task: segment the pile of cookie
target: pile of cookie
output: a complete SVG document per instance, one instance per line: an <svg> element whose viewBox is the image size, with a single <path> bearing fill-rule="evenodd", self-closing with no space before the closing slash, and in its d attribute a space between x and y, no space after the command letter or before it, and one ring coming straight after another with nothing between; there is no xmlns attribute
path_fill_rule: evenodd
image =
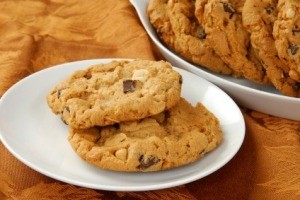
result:
<svg viewBox="0 0 300 200"><path fill-rule="evenodd" d="M248 79L257 83L271 85L275 86L280 92L287 96L300 97L300 0L294 0L195 0L149 0L148 13L150 21L163 43L175 52L187 60L200 66L205 67L214 72Z"/></svg>
<svg viewBox="0 0 300 200"><path fill-rule="evenodd" d="M76 71L67 79L56 85L47 97L47 103L54 113L60 115L63 122L69 125L69 135L68 139L73 149L82 159L91 164L103 169L122 171L156 171L181 166L195 161L216 147L222 141L222 133L218 119L199 102L195 108L181 96L182 76L174 70L170 64L164 61L151 61L141 60L127 61L123 60L92 66L84 70Z"/></svg>

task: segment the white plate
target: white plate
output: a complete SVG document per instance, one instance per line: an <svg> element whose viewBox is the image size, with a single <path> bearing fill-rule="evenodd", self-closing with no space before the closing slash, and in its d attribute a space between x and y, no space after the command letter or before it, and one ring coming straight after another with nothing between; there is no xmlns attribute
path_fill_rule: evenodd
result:
<svg viewBox="0 0 300 200"><path fill-rule="evenodd" d="M274 87L270 86L265 86L251 82L245 79L239 79L214 73L190 63L180 57L168 49L161 43L156 34L149 21L146 11L149 0L130 0L136 9L142 23L148 34L166 59L175 66L182 68L202 77L217 85L229 94L239 105L255 110L276 116L296 120L300 120L300 98L289 97L281 95Z"/></svg>
<svg viewBox="0 0 300 200"><path fill-rule="evenodd" d="M160 189L184 184L198 179L208 175L217 170L227 163L238 151L243 141L245 132L244 119L238 107L230 97L216 86L201 78L191 73L178 68L175 69L183 76L183 81L182 96L195 105L196 102L201 102L219 118L222 129L224 132L224 140L218 148L205 156L197 162L186 166L160 172L142 173L125 173L102 170L94 167L83 161L72 149L67 140L68 132L68 127L61 121L60 117L53 114L47 105L46 100L46 96L55 85L63 80L76 70L85 68L91 65L99 63L105 63L111 61L110 59L101 59L97 60L90 60L68 63L46 69L31 75L25 78L10 88L3 96L0 101L0 126L1 140L6 147L15 157L28 166L45 175L61 181L80 186L97 189L121 191L136 191Z"/></svg>

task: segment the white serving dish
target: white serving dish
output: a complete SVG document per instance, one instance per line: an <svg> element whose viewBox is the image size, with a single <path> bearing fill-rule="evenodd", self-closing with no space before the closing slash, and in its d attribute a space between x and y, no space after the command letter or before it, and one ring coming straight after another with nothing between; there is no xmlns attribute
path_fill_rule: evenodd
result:
<svg viewBox="0 0 300 200"><path fill-rule="evenodd" d="M300 120L300 98L289 97L281 94L272 86L267 86L254 83L244 79L237 79L232 77L214 73L199 67L185 60L164 46L157 36L149 21L146 10L149 0L129 0L135 8L145 29L150 37L163 55L169 62L176 66L191 72L215 84L221 88L235 100L238 105L268 114L284 118L295 120Z"/></svg>

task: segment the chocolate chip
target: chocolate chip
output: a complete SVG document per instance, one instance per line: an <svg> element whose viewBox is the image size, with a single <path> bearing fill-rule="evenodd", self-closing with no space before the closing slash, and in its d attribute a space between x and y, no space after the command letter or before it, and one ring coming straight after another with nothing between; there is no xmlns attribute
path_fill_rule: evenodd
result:
<svg viewBox="0 0 300 200"><path fill-rule="evenodd" d="M125 94L129 92L134 92L136 88L136 81L134 80L124 80L123 83L123 91Z"/></svg>
<svg viewBox="0 0 300 200"><path fill-rule="evenodd" d="M292 31L293 35L297 35L295 34L300 33L300 29L293 29Z"/></svg>
<svg viewBox="0 0 300 200"><path fill-rule="evenodd" d="M223 8L225 12L230 13L229 17L231 20L232 16L236 13L235 12L234 8L230 5L226 3L223 3Z"/></svg>
<svg viewBox="0 0 300 200"><path fill-rule="evenodd" d="M118 123L112 125L117 129L120 129L120 124Z"/></svg>
<svg viewBox="0 0 300 200"><path fill-rule="evenodd" d="M274 9L270 4L269 6L265 8L266 13L270 15L271 13Z"/></svg>
<svg viewBox="0 0 300 200"><path fill-rule="evenodd" d="M296 45L291 44L289 47L289 49L292 55L295 55L299 49L300 48Z"/></svg>
<svg viewBox="0 0 300 200"><path fill-rule="evenodd" d="M293 88L297 91L299 91L300 89L300 82L296 82L293 86Z"/></svg>
<svg viewBox="0 0 300 200"><path fill-rule="evenodd" d="M199 27L197 30L197 35L199 39L206 39L206 35L205 31L203 27Z"/></svg>
<svg viewBox="0 0 300 200"><path fill-rule="evenodd" d="M64 118L63 115L64 111L61 111L61 119L63 122L63 124L64 122L67 126L68 124Z"/></svg>
<svg viewBox="0 0 300 200"><path fill-rule="evenodd" d="M59 99L61 95L61 91L65 89L63 87L61 90L60 88L57 92L57 98Z"/></svg>
<svg viewBox="0 0 300 200"><path fill-rule="evenodd" d="M66 109L66 111L70 112L70 110L68 106L64 109Z"/></svg>
<svg viewBox="0 0 300 200"><path fill-rule="evenodd" d="M90 79L92 76L91 72L89 70L83 77L87 79Z"/></svg>
<svg viewBox="0 0 300 200"><path fill-rule="evenodd" d="M183 80L181 75L180 74L179 83L182 84L183 82Z"/></svg>
<svg viewBox="0 0 300 200"><path fill-rule="evenodd" d="M161 160L159 159L158 158L151 155L146 159L145 160L144 155L141 155L139 158L140 165L137 167L140 169L146 169L151 166L159 162Z"/></svg>
<svg viewBox="0 0 300 200"><path fill-rule="evenodd" d="M62 116L61 119L62 120L64 124L68 125L68 124Z"/></svg>

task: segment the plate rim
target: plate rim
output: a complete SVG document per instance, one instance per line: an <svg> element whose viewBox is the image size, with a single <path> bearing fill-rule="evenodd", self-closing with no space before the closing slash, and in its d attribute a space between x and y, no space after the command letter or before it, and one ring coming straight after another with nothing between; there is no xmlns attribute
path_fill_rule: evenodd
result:
<svg viewBox="0 0 300 200"><path fill-rule="evenodd" d="M241 111L237 105L229 95L217 86L209 81L186 70L174 66L176 71L182 71L191 75L205 82L209 85L216 88L220 92L227 96L230 101L232 101L235 108L238 112L239 116L242 120L241 127L241 141L227 158L222 160L219 164L209 169L203 174L197 174L193 176L188 176L188 178L181 179L169 182L167 181L158 184L135 186L114 186L102 184L100 187L96 184L84 182L79 181L73 178L63 177L44 169L36 164L28 161L15 151L12 146L10 146L9 142L4 139L4 131L2 127L0 127L0 140L8 151L16 158L21 162L27 166L35 171L51 178L70 184L82 187L94 189L98 190L115 191L148 191L153 190L164 189L181 185L189 183L194 181L199 180L215 172L227 164L237 153L240 149L243 143L245 138L246 132L245 120ZM20 80L10 87L3 95L0 100L0 110L2 107L2 102L20 85L25 81L30 80L33 76L38 76L43 73L47 73L49 71L55 70L60 67L72 65L82 63L88 62L97 63L104 63L109 62L113 60L133 60L135 59L121 58L106 58L102 59L89 59L63 63L41 70L26 77ZM75 71L79 69L74 69Z"/></svg>

